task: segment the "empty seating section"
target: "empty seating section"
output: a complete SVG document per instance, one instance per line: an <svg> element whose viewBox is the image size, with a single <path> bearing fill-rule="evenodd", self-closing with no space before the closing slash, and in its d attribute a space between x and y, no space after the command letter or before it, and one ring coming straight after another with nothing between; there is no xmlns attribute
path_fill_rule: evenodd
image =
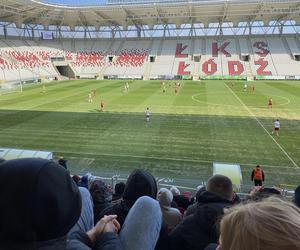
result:
<svg viewBox="0 0 300 250"><path fill-rule="evenodd" d="M281 76L300 75L300 64L298 60L300 52L300 44L296 37L290 36L283 37L273 36L253 36L252 38L246 37L231 37L220 40L213 37L176 39L136 39L123 40L119 39L113 40L106 39L100 40L65 40L61 41L5 40L0 40L0 80L5 82L39 78L40 77L53 77L59 74L55 66L55 61L62 61L65 65L69 65L74 72L76 76L93 75L112 75L120 77L141 76L153 77L182 75L193 76L246 76L250 74L254 76L263 75ZM153 57L151 63L149 55Z"/></svg>

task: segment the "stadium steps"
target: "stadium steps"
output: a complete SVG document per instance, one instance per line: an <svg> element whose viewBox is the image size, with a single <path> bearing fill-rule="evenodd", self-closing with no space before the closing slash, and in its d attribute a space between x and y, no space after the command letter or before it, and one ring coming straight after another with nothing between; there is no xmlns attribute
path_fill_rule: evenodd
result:
<svg viewBox="0 0 300 250"><path fill-rule="evenodd" d="M298 37L299 36L295 36L295 41L297 46L300 52L300 41Z"/></svg>
<svg viewBox="0 0 300 250"><path fill-rule="evenodd" d="M148 48L149 49L149 53L147 58L147 62L143 76L144 81L145 80L149 80L151 70L152 66L152 63L150 63L150 58L149 58L151 50L152 50L152 48L154 40L152 38L150 44Z"/></svg>
<svg viewBox="0 0 300 250"><path fill-rule="evenodd" d="M283 43L286 50L291 57L292 58L293 58L293 54L290 47L289 46L289 45L285 36L280 37L282 38L282 43Z"/></svg>
<svg viewBox="0 0 300 250"><path fill-rule="evenodd" d="M274 69L276 73L276 76L280 76L279 75L275 62L275 61L272 54L271 49L269 45L269 43L266 35L264 35L265 40L268 45L269 53L273 66Z"/></svg>
<svg viewBox="0 0 300 250"><path fill-rule="evenodd" d="M199 65L202 65L206 58L206 38L204 37L201 44L201 59L199 63ZM201 78L202 72L203 71L199 68L198 74L199 72L199 78Z"/></svg>
<svg viewBox="0 0 300 250"><path fill-rule="evenodd" d="M99 73L99 78L102 79L103 79L105 72L105 71L110 65L107 61L106 63L102 68ZM114 41L110 43L110 45L106 51L105 55L108 56L110 54L111 50L112 49L115 42L116 41ZM119 46L118 50L120 49L120 45L124 43L122 41Z"/></svg>

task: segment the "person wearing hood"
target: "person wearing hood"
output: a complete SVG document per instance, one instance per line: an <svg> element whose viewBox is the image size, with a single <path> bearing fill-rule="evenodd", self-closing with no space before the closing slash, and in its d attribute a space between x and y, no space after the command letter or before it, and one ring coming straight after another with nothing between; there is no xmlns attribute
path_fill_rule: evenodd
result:
<svg viewBox="0 0 300 250"><path fill-rule="evenodd" d="M293 200L296 206L300 208L300 185L298 186L297 187L294 192L294 198Z"/></svg>
<svg viewBox="0 0 300 250"><path fill-rule="evenodd" d="M173 195L170 190L169 190L165 188L161 188L158 192L157 199L159 202L162 212L163 216L163 220L168 229L168 231L172 231L178 223L182 220L182 216L179 210L175 208L172 208L171 205L173 199Z"/></svg>
<svg viewBox="0 0 300 250"><path fill-rule="evenodd" d="M124 182L120 182L116 184L115 187L115 188L112 200L114 202L112 203L117 203L121 199L124 192L125 187L125 183Z"/></svg>
<svg viewBox="0 0 300 250"><path fill-rule="evenodd" d="M100 214L104 209L110 206L112 199L112 194L110 190L106 184L103 181L99 180L94 180L91 185L90 190L89 190L91 194L94 206L93 205L94 217L94 224L96 225L99 220L101 219Z"/></svg>
<svg viewBox="0 0 300 250"><path fill-rule="evenodd" d="M180 224L170 233L170 244L172 250L201 250L211 243L217 243L219 236L217 228L218 226L218 218L224 214L224 208L232 206L232 182L228 177L221 175L213 175L208 181L206 191L202 192L197 198L198 200L197 207L193 214L184 218Z"/></svg>
<svg viewBox="0 0 300 250"><path fill-rule="evenodd" d="M103 210L99 216L102 217L109 214L115 214L118 216L117 219L121 226L121 228L130 209L138 198L144 196L148 196L154 199L156 199L157 190L157 186L155 178L148 171L140 169L135 169L130 175L126 183L125 188L123 195L123 199L118 203L111 206Z"/></svg>
<svg viewBox="0 0 300 250"><path fill-rule="evenodd" d="M190 205L187 209L184 214L184 217L194 214L194 213L197 209L197 208L199 205L199 200L201 200L201 197L202 193L206 191L206 187L204 186L200 187L196 194L196 198L195 196L196 201L195 203Z"/></svg>
<svg viewBox="0 0 300 250"><path fill-rule="evenodd" d="M119 228L115 215L109 216L104 218L93 228L89 232L80 231L76 231L70 238L66 238L70 230L76 225L79 220L81 215L82 205L81 193L66 169L65 169L56 162L38 158L26 158L6 161L0 165L0 196L2 200L0 218L0 250L15 250L19 249L26 250L88 250L92 249L97 250L118 250L122 249L121 241L116 233Z"/></svg>

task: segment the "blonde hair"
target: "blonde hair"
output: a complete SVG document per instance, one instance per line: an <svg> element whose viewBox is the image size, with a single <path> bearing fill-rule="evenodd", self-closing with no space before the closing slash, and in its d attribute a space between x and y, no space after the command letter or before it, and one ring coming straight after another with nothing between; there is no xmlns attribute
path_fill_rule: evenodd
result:
<svg viewBox="0 0 300 250"><path fill-rule="evenodd" d="M300 250L300 209L293 204L274 197L271 197L260 202L254 202L244 205L235 206L227 210L221 222L220 229L220 242L222 250Z"/></svg>

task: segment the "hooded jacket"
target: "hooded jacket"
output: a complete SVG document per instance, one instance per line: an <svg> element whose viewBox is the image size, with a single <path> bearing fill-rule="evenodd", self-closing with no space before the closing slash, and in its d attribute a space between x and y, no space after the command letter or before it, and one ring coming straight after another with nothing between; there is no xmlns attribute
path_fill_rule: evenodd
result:
<svg viewBox="0 0 300 250"><path fill-rule="evenodd" d="M1 205L0 222L0 249L10 248L29 249L34 246L42 247L44 241L46 246L51 243L66 242L63 239L79 218L81 210L81 198L80 193L76 185L70 177L67 171L61 166L54 162L45 159L27 158L7 161L0 165L0 196L2 201Z"/></svg>
<svg viewBox="0 0 300 250"><path fill-rule="evenodd" d="M94 216L94 224L95 224L101 219L100 214L105 208L109 207L112 199L112 194L107 186L103 181L99 180L96 180L92 182L89 192L90 191L93 200L94 208L93 206Z"/></svg>
<svg viewBox="0 0 300 250"><path fill-rule="evenodd" d="M191 215L184 218L182 222L178 225L170 235L171 245L171 250L201 250L205 248L208 244L218 242L219 235L217 231L218 220L224 213L224 208L232 206L232 202L222 197L217 194L206 191L197 197L198 201L197 206L195 212Z"/></svg>
<svg viewBox="0 0 300 250"><path fill-rule="evenodd" d="M103 210L100 216L116 214L118 216L117 219L121 226L122 226L130 209L138 198L142 196L148 196L154 199L156 199L157 190L157 186L155 178L151 174L145 170L137 169L132 172L127 181L123 195L123 200L118 203L111 206Z"/></svg>
<svg viewBox="0 0 300 250"><path fill-rule="evenodd" d="M43 159L33 158L27 158L7 161L0 165L0 196L2 200L0 218L0 250L109 250L118 250L122 249L121 243L117 235L113 233L105 233L100 235L95 244L92 244L85 232L77 231L67 239L67 234L79 219L81 211L81 195L75 183L71 178L67 170L55 162Z"/></svg>

